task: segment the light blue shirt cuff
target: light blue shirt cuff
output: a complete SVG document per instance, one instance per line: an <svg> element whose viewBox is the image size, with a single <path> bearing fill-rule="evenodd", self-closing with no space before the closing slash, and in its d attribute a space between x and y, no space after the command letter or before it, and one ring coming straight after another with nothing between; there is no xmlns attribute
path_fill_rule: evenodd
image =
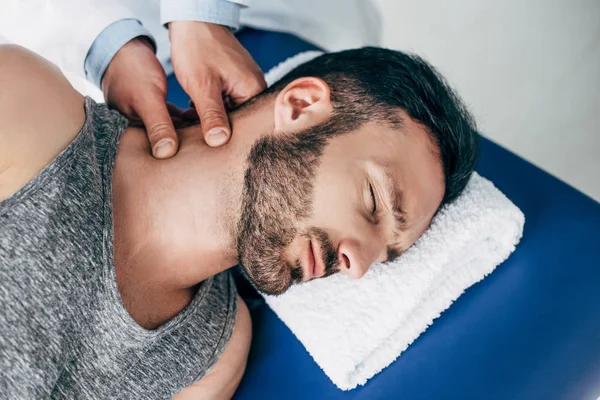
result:
<svg viewBox="0 0 600 400"><path fill-rule="evenodd" d="M243 6L241 4L235 3L225 0L161 0L161 23L165 25L173 21L199 21L217 24L230 27L235 30L239 29L240 23L240 10Z"/></svg>
<svg viewBox="0 0 600 400"><path fill-rule="evenodd" d="M156 44L153 37L147 29L136 19L122 19L111 24L104 29L96 38L89 50L84 63L84 67L87 79L100 88L102 78L109 64L117 52L122 47L128 42L137 37L144 36L148 38L156 51Z"/></svg>

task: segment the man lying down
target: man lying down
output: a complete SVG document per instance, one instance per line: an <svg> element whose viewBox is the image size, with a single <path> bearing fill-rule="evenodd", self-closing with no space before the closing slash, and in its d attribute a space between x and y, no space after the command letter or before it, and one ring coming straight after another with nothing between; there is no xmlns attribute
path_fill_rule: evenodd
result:
<svg viewBox="0 0 600 400"><path fill-rule="evenodd" d="M475 165L478 138L470 115L439 75L421 59L391 50L367 48L323 55L293 70L279 82L229 115L233 133L230 143L222 148L208 148L197 125L178 130L181 148L172 160L153 159L145 131L129 126L123 116L79 95L52 64L20 47L0 46L0 297L0 390L7 398L164 398L174 396L206 399L231 397L243 374L250 344L251 326L249 312L237 293L228 269L239 263L255 287L267 294L281 294L293 285L339 273L360 279L373 263L393 259L413 244L426 229L440 206L455 199L463 190Z"/></svg>

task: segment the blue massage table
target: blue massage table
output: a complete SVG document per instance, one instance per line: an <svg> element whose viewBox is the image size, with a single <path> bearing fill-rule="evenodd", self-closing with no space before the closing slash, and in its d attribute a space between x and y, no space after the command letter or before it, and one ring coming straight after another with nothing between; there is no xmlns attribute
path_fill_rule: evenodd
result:
<svg viewBox="0 0 600 400"><path fill-rule="evenodd" d="M482 137L482 149L477 171L489 179L523 211L526 217L524 236L513 255L488 277L468 290L422 335L392 364L367 382L365 386L346 392L339 390L322 371L291 332L248 285L238 280L239 291L251 308L254 336L245 375L234 399L300 399L428 399L597 399L600 395L600 204L559 180L489 140ZM264 71L299 52L316 49L313 45L287 34L244 29L237 36ZM187 108L188 98L171 75L168 101Z"/></svg>

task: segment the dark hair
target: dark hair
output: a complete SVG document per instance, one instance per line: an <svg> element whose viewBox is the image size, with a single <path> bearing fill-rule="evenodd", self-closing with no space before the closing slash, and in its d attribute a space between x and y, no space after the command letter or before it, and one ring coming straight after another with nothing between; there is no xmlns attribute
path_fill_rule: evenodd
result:
<svg viewBox="0 0 600 400"><path fill-rule="evenodd" d="M340 52L325 54L297 67L268 89L265 94L278 92L296 78L310 76L321 78L329 85L333 107L333 115L327 123L338 134L355 130L368 121L381 121L402 128L402 117L398 109L404 110L406 114L426 128L438 147L444 172L445 192L442 205L453 201L462 193L476 164L479 147L478 135L474 120L458 97L434 68L418 56L382 48L367 47Z"/></svg>

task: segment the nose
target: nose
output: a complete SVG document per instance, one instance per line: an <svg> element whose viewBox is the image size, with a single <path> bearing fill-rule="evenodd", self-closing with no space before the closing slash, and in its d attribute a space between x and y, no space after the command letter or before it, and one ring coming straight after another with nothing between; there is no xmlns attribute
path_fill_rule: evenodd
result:
<svg viewBox="0 0 600 400"><path fill-rule="evenodd" d="M340 268L341 272L354 279L360 279L367 272L370 267L376 260L378 251L377 250L375 244L365 244L361 245L357 240L351 239L346 239L341 241L338 248L338 256L340 263Z"/></svg>

